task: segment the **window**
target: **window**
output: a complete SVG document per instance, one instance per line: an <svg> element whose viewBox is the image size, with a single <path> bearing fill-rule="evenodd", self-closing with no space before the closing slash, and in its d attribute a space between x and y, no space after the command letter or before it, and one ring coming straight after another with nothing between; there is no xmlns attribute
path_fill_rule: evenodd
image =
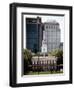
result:
<svg viewBox="0 0 74 90"><path fill-rule="evenodd" d="M49 24L49 28L50 30L50 26Z"/></svg>
<svg viewBox="0 0 74 90"><path fill-rule="evenodd" d="M53 29L53 25L51 25L51 29Z"/></svg>
<svg viewBox="0 0 74 90"><path fill-rule="evenodd" d="M48 29L48 26L46 24L46 29Z"/></svg>

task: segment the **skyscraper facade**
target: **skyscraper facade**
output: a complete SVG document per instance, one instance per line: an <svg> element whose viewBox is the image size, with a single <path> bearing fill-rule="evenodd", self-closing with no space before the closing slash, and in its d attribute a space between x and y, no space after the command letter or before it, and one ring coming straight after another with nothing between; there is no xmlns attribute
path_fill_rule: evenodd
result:
<svg viewBox="0 0 74 90"><path fill-rule="evenodd" d="M47 45L47 52L50 52L55 49L58 49L60 45L60 32L59 23L55 21L50 21L52 22L45 22L44 25L45 37Z"/></svg>
<svg viewBox="0 0 74 90"><path fill-rule="evenodd" d="M42 40L42 29L41 18L39 17L35 18L26 18L26 48L32 51L32 52L36 52L35 53L40 51L41 50L41 46L42 42L41 44Z"/></svg>

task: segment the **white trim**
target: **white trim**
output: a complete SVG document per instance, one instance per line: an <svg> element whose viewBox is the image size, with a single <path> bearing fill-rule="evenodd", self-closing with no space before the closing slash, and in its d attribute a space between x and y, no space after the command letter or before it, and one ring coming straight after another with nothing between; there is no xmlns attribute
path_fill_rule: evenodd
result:
<svg viewBox="0 0 74 90"><path fill-rule="evenodd" d="M17 8L17 26L16 24L17 28L17 66L16 64L17 68L17 83L25 83L36 82L40 82L51 81L49 82L56 81L62 81L69 80L69 11L67 10L58 10L52 9L54 10L50 9L41 9L37 8L39 9L35 8L27 8L23 7L25 8L20 7L22 8ZM21 28L22 24L21 26L21 13L23 12L28 12L33 13L31 12L38 13L45 13L60 14L65 14L65 34L64 39L65 37L64 48L64 73L62 74L58 74L48 75L50 74L46 75L38 75L40 76L36 75L35 76L33 75L26 75L22 77L21 74L21 64L22 66L21 61L21 55L22 57L21 52L21 32L22 34L21 30L22 32ZM26 34L24 31L24 36L26 36ZM24 44L26 42L25 40Z"/></svg>

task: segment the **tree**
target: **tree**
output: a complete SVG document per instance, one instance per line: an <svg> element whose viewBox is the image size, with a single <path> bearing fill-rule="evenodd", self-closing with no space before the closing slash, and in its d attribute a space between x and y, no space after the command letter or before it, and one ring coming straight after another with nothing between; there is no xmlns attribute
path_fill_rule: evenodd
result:
<svg viewBox="0 0 74 90"><path fill-rule="evenodd" d="M52 50L54 51L50 52L50 55L57 57L62 57L63 55L63 51L59 49L55 49L57 50Z"/></svg>
<svg viewBox="0 0 74 90"><path fill-rule="evenodd" d="M53 51L49 54L56 57L57 57L57 70L63 69L63 51L59 49L57 49Z"/></svg>
<svg viewBox="0 0 74 90"><path fill-rule="evenodd" d="M32 52L30 50L26 49L22 52L24 52L24 74L26 74L29 70L30 69L29 66L32 62L31 63L32 56Z"/></svg>
<svg viewBox="0 0 74 90"><path fill-rule="evenodd" d="M30 50L26 49L24 51L24 60L28 62L28 64L30 64L32 56L32 52Z"/></svg>

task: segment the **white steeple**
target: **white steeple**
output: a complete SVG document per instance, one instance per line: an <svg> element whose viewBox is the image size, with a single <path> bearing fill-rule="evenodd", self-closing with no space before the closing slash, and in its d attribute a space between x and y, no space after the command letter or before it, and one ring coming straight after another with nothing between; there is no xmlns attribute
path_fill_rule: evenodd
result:
<svg viewBox="0 0 74 90"><path fill-rule="evenodd" d="M45 36L45 31L43 31L43 37L41 50L42 53L47 53L47 40Z"/></svg>

